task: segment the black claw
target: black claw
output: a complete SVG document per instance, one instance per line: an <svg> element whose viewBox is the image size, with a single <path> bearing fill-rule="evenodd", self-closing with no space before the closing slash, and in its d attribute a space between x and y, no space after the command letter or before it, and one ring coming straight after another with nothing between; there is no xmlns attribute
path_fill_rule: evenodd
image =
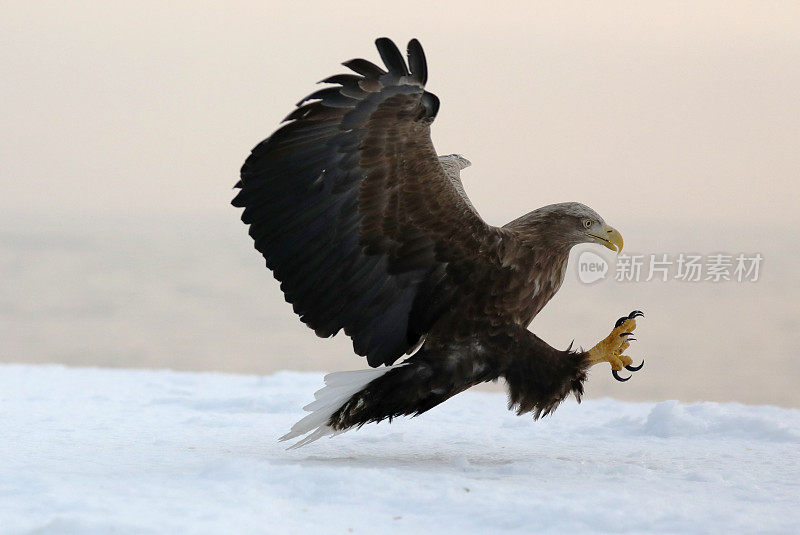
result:
<svg viewBox="0 0 800 535"><path fill-rule="evenodd" d="M625 332L618 335L621 337L629 336L633 334L632 332Z"/></svg>
<svg viewBox="0 0 800 535"><path fill-rule="evenodd" d="M612 374L614 378L618 381L623 382L628 381L632 376L633 375L626 377L628 378L623 378L618 374L618 370L612 370Z"/></svg>
<svg viewBox="0 0 800 535"><path fill-rule="evenodd" d="M625 343L626 342L636 341L639 340L634 337L629 337L625 339Z"/></svg>
<svg viewBox="0 0 800 535"><path fill-rule="evenodd" d="M642 311L638 310L633 310L628 316L622 317L617 320L615 324L615 328L620 326L622 324L629 319L633 319L639 317L644 317L644 315Z"/></svg>
<svg viewBox="0 0 800 535"><path fill-rule="evenodd" d="M630 371L633 372L639 371L643 366L644 364L644 358L643 361L638 366L626 365L625 368Z"/></svg>

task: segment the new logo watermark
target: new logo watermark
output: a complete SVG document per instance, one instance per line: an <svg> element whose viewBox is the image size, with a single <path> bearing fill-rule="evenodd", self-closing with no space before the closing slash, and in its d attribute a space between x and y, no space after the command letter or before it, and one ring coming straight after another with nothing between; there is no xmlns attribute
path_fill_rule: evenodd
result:
<svg viewBox="0 0 800 535"><path fill-rule="evenodd" d="M609 264L603 257L591 251L583 251L578 258L578 275L581 282L588 284L604 279L609 270Z"/></svg>
<svg viewBox="0 0 800 535"><path fill-rule="evenodd" d="M735 254L719 253L705 255L680 253L676 254L620 254L612 260L614 266L612 272L611 263L607 259L592 251L587 250L580 253L577 264L578 277L581 282L589 284L605 279L613 274L613 279L618 282L648 282L652 281L667 282L673 280L688 282L755 282L759 280L763 257L760 253L739 253Z"/></svg>

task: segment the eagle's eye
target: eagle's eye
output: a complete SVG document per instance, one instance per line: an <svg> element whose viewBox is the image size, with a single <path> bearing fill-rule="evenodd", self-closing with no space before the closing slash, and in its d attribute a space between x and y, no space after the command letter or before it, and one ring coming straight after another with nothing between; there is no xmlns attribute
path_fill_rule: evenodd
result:
<svg viewBox="0 0 800 535"><path fill-rule="evenodd" d="M584 220L583 226L587 229L591 228L592 224L592 221L590 220Z"/></svg>

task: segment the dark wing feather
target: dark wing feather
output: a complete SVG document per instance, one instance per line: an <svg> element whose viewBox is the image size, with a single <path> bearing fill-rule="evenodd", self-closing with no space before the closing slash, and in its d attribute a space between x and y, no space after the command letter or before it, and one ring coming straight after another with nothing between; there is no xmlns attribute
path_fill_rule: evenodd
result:
<svg viewBox="0 0 800 535"><path fill-rule="evenodd" d="M345 62L342 64L346 67L368 79L376 79L387 73L381 69L381 68L367 60L357 58Z"/></svg>
<svg viewBox="0 0 800 535"><path fill-rule="evenodd" d="M412 75L415 81L424 86L427 82L427 66L424 52L418 40L413 39L408 43L407 52L409 63L409 67Z"/></svg>
<svg viewBox="0 0 800 535"><path fill-rule="evenodd" d="M405 62L401 53L393 41L384 37L376 40L376 46L381 58L391 74L396 77L407 76L409 73Z"/></svg>
<svg viewBox="0 0 800 535"><path fill-rule="evenodd" d="M331 336L343 329L353 340L355 352L367 356L370 365L391 364L417 343L446 309L452 290L443 290L449 269L467 273L497 259L490 253L497 242L497 229L487 225L461 196L443 171L430 138L430 125L438 110L438 99L422 88L428 76L424 53L416 40L408 46L410 72L395 44L384 38L375 42L388 71L365 60L352 60L344 64L360 75L336 75L323 81L338 85L309 94L285 120L289 122L253 149L243 167L234 206L245 208L241 219L251 227L249 232L297 314L320 336Z"/></svg>

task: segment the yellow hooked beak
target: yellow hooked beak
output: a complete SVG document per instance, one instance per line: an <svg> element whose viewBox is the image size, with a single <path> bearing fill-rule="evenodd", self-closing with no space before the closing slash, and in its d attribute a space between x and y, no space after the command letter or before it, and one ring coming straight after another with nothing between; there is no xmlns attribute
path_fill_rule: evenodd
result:
<svg viewBox="0 0 800 535"><path fill-rule="evenodd" d="M623 239L620 233L615 229L609 225L605 225L604 229L606 233L602 236L594 234L589 234L594 238L596 242L618 253L622 252L623 244Z"/></svg>

